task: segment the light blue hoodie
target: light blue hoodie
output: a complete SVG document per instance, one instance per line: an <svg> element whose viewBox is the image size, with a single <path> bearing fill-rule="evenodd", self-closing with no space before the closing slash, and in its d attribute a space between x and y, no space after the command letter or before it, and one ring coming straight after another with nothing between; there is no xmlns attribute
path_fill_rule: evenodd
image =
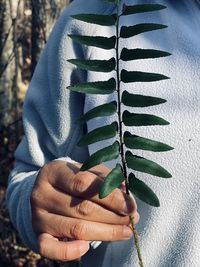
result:
<svg viewBox="0 0 200 267"><path fill-rule="evenodd" d="M166 153L157 153L136 151L137 155L144 156L157 162L165 167L173 174L173 178L165 180L147 175L137 173L138 177L143 179L157 194L161 203L161 208L152 208L138 200L138 208L141 218L138 227L144 260L147 267L200 267L200 229L199 225L200 189L200 173L199 169L200 149L199 141L200 131L200 37L200 4L196 1L178 1L162 0L158 2L165 5L169 8L162 11L128 16L121 19L121 24L128 25L149 22L167 24L170 28L149 33L145 33L123 41L120 45L130 48L148 48L165 50L171 52L173 56L165 58L132 61L125 63L121 61L121 68L139 71L160 72L172 79L154 83L122 84L122 90L126 89L131 92L155 96L167 99L167 104L141 109L136 109L136 112L155 114L168 120L171 124L164 127L150 127L128 128L130 132L167 143L174 147L174 150ZM114 73L105 74L94 72L88 72L77 70L75 66L69 63L67 59L75 58L108 59L114 55L114 50L105 50L98 48L82 46L74 42L68 37L69 33L88 35L112 36L115 28L93 25L71 19L70 14L87 13L110 14L114 12L113 5L108 6L101 0L75 0L63 13L57 22L39 61L26 96L23 112L23 117L25 136L15 152L16 164L10 175L7 193L7 203L12 221L23 240L32 249L37 252L37 239L32 228L31 217L30 195L38 172L44 164L56 159L73 160L82 162L91 154L114 141L99 142L83 149L76 147L76 143L85 130L74 121L84 112L98 105L108 102L116 97L114 94L106 96L84 95L66 90L67 86L78 82L104 80ZM96 250L92 250L83 257L84 267L131 267L138 266L136 254L133 248L132 240L124 242L103 243ZM87 126L89 131L100 126L110 123L114 120L116 116L111 116L88 121ZM128 0L128 4L146 3L155 2L144 0L134 1ZM104 163L111 168L115 161Z"/></svg>

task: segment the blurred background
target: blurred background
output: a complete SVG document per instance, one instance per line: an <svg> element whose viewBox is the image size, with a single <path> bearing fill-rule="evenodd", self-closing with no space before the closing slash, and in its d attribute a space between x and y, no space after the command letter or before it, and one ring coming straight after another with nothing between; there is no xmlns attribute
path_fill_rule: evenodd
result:
<svg viewBox="0 0 200 267"><path fill-rule="evenodd" d="M30 267L37 266L42 267L46 266L50 267L76 267L80 266L80 262L63 263L47 260L34 253L24 246L15 230L11 224L5 204L5 195L7 184L7 180L9 173L13 166L14 160L13 156L17 145L20 141L23 134L23 129L21 117L23 101L24 97L39 57L54 24L61 12L68 4L69 0L0 0L0 267Z"/></svg>

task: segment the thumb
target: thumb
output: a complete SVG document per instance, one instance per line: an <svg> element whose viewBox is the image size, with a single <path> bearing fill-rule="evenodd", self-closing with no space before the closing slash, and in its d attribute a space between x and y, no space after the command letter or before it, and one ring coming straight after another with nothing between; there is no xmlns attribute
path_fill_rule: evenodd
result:
<svg viewBox="0 0 200 267"><path fill-rule="evenodd" d="M39 248L39 252L42 256L53 260L64 261L71 261L79 258L85 254L89 249L89 242L87 241L83 241L77 240L65 242L66 241L60 241L56 238L47 233L41 233L38 238Z"/></svg>

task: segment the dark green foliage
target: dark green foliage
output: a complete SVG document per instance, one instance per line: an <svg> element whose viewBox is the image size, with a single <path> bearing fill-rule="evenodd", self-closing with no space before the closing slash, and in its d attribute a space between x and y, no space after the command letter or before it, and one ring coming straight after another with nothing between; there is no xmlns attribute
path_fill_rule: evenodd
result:
<svg viewBox="0 0 200 267"><path fill-rule="evenodd" d="M166 102L166 100L159 98L148 96L139 95L135 94L131 94L126 91L125 90L122 94L122 103L127 106L134 107L146 107L156 105L158 105Z"/></svg>
<svg viewBox="0 0 200 267"><path fill-rule="evenodd" d="M173 149L172 147L163 143L153 140L142 137L141 136L133 135L127 131L124 134L124 142L127 148L136 149L146 150L150 151L157 152L169 151Z"/></svg>
<svg viewBox="0 0 200 267"><path fill-rule="evenodd" d="M114 15L106 15L90 14L80 14L76 15L72 15L71 17L76 19L79 20L90 23L95 24L101 25L104 26L110 26L115 25L116 21L116 16Z"/></svg>
<svg viewBox="0 0 200 267"><path fill-rule="evenodd" d="M155 193L142 181L136 178L134 174L132 173L131 172L128 178L129 184L129 188L133 195L134 195L146 203L150 205L155 207L159 207L160 205L159 200Z"/></svg>
<svg viewBox="0 0 200 267"><path fill-rule="evenodd" d="M162 167L156 163L150 160L134 155L129 151L127 151L125 156L126 158L127 166L133 170L142 172L150 174L156 176L164 178L170 178L172 177L170 173Z"/></svg>
<svg viewBox="0 0 200 267"><path fill-rule="evenodd" d="M97 165L102 163L103 162L109 161L113 159L116 159L119 155L119 143L116 141L110 146L104 148L96 152L92 155L90 156L89 160L85 162L82 166L80 170L83 171L87 170Z"/></svg>
<svg viewBox="0 0 200 267"><path fill-rule="evenodd" d="M116 38L115 36L109 38L107 37L95 36L93 37L89 36L73 35L69 35L69 37L73 39L75 41L81 44L98 47L103 49L107 49L107 50L115 48Z"/></svg>
<svg viewBox="0 0 200 267"><path fill-rule="evenodd" d="M77 59L73 59L67 60L71 63L74 64L81 69L93 71L100 72L110 72L114 70L115 68L115 60L116 59L112 58L109 60L87 60Z"/></svg>
<svg viewBox="0 0 200 267"><path fill-rule="evenodd" d="M79 141L77 145L80 146L86 146L88 145L99 141L108 139L116 136L118 128L118 126L117 122L115 122L109 125L97 128L94 130L90 132L83 137Z"/></svg>
<svg viewBox="0 0 200 267"><path fill-rule="evenodd" d="M167 27L166 25L151 23L142 23L144 24L139 24L132 26L123 26L121 27L120 36L122 38L129 38L142 33L157 30L162 29Z"/></svg>
<svg viewBox="0 0 200 267"><path fill-rule="evenodd" d="M130 71L122 70L121 73L121 79L124 83L137 82L151 82L158 81L166 79L168 79L170 78L166 76L161 74L153 73L144 72L136 71Z"/></svg>
<svg viewBox="0 0 200 267"><path fill-rule="evenodd" d="M107 81L95 82L83 83L72 86L66 87L69 89L73 91L82 92L80 93L97 94L109 94L115 91L116 89L116 82L114 78L112 78Z"/></svg>
<svg viewBox="0 0 200 267"><path fill-rule="evenodd" d="M78 121L82 123L85 122L96 117L101 117L113 115L117 110L117 103L116 101L112 101L112 102L104 104L101 105L94 108L90 110L82 116Z"/></svg>
<svg viewBox="0 0 200 267"><path fill-rule="evenodd" d="M128 15L140 13L147 12L156 11L161 10L166 8L166 6L157 4L151 4L135 5L131 6L124 4L123 6L122 15Z"/></svg>
<svg viewBox="0 0 200 267"><path fill-rule="evenodd" d="M100 192L99 194L100 198L103 198L110 194L113 190L120 186L125 179L123 174L121 165L119 164L117 164L115 168L113 168L111 172L105 177L105 180L100 190Z"/></svg>
<svg viewBox="0 0 200 267"><path fill-rule="evenodd" d="M167 125L170 123L160 117L154 115L146 114L131 113L128 111L124 111L122 117L122 119L125 125L128 126L144 126L161 125Z"/></svg>
<svg viewBox="0 0 200 267"><path fill-rule="evenodd" d="M113 4L117 2L116 0L102 0L105 2L112 3L110 4L114 3Z"/></svg>
<svg viewBox="0 0 200 267"><path fill-rule="evenodd" d="M116 113L118 120L108 125L93 130L80 139L77 145L82 146L87 146L96 142L116 137L116 141L111 145L99 150L89 157L81 167L81 171L85 171L101 163L121 157L121 165L117 164L110 172L105 179L100 191L100 198L106 197L126 179L127 192L129 190L136 196L145 202L157 208L160 204L156 195L144 182L137 179L132 172L127 178L127 167L133 170L164 178L170 178L171 174L158 164L148 159L134 155L130 151L126 151L125 147L129 149L137 149L147 151L159 152L172 150L173 148L163 143L143 137L132 134L129 131L123 132L123 126L131 126L138 127L142 126L167 125L170 123L158 116L146 113L133 113L126 110L121 114L121 105L139 108L146 108L150 106L163 104L167 101L161 98L139 94L130 93L125 90L121 93L120 88L121 82L125 83L146 82L156 82L168 79L170 78L162 74L145 72L133 70L134 71L123 69L120 73L120 60L125 61L151 59L170 56L170 53L160 50L140 48L130 49L124 48L119 52L119 41L123 38L129 38L139 34L163 29L167 27L166 25L151 23L144 23L128 26L120 26L119 20L121 16L132 15L145 12L159 11L167 7L158 4L128 5L124 4L121 13L119 9L120 5L118 0L101 0L117 6L117 14L110 15L84 14L73 15L72 17L81 21L102 26L116 26L116 35L111 37L103 36L82 36L72 34L68 36L74 41L83 45L92 46L107 50L115 49L116 56L108 60L72 59L68 60L70 63L75 64L78 68L89 71L106 72L116 71L116 76L106 81L100 81L77 84L68 88L74 91L91 94L116 94L116 100L109 103L105 103L90 110L79 119L79 122L83 123L98 117L110 116ZM122 135L118 137L118 132Z"/></svg>
<svg viewBox="0 0 200 267"><path fill-rule="evenodd" d="M124 61L128 61L141 59L145 59L156 58L170 56L171 54L167 52L158 50L150 49L131 49L123 48L121 52L120 59L122 59Z"/></svg>

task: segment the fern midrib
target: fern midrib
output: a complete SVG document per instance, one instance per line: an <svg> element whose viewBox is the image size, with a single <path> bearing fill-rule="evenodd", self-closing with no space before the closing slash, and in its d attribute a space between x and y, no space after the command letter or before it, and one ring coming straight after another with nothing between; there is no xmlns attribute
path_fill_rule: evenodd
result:
<svg viewBox="0 0 200 267"><path fill-rule="evenodd" d="M120 40L119 33L119 3L120 1L118 0L117 3L117 11L116 30L116 67L117 83L117 87L118 105L118 111L119 129L119 133L120 147L120 151L122 166L122 170L124 175L126 186L126 192L129 196L128 183L128 179L127 175L126 162L124 152L123 132L122 127L122 123L121 104L121 97L120 82L120 78L119 53L119 38Z"/></svg>
<svg viewBox="0 0 200 267"><path fill-rule="evenodd" d="M120 150L121 159L122 165L122 170L125 180L125 185L127 195L130 195L129 188L129 183L127 173L126 162L124 152L124 145L123 136L122 121L121 106L121 102L120 77L120 70L119 61L120 63L119 56L119 38L120 40L119 33L119 19L120 17L119 12L119 8L120 2L121 1L117 0L117 11L116 30L116 68L117 82L116 84L117 88L117 92L118 102L117 100L118 106L118 114L119 126L119 130ZM131 214L129 217L131 224L132 229L133 231L135 247L136 247L138 258L140 267L144 267L139 244L139 237L137 232L135 228L134 218Z"/></svg>

